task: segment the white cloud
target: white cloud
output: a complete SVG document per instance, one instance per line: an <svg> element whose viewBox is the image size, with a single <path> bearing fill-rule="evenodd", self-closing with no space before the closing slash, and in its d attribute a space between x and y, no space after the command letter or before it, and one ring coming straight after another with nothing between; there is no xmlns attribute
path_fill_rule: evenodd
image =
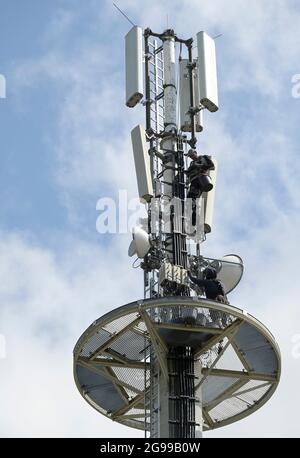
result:
<svg viewBox="0 0 300 458"><path fill-rule="evenodd" d="M134 299L140 295L138 277L134 271L129 271L130 261L117 240L111 247L96 247L79 241L66 243L69 247L59 260L53 253L23 236L2 233L0 247L0 273L1 277L0 294L0 331L6 341L6 358L0 360L1 382L0 400L2 414L0 420L1 436L39 436L86 436L107 437L115 435L134 436L135 432L120 426L117 433L111 429L111 423L92 409L88 407L77 391L72 375L72 351L77 340L82 333L95 319L111 309Z"/></svg>

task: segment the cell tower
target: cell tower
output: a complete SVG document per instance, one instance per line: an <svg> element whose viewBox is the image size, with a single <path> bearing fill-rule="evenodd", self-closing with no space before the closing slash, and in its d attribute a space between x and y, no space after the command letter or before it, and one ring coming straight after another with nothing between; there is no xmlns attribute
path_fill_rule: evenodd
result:
<svg viewBox="0 0 300 458"><path fill-rule="evenodd" d="M144 298L118 308L96 320L81 336L74 349L74 377L80 393L88 403L105 416L122 424L145 431L145 437L160 438L197 438L202 436L202 432L230 424L247 416L263 405L275 391L280 379L280 352L275 339L265 326L244 310L229 304L226 294L236 287L243 275L243 262L239 256L230 254L219 259L204 258L200 249L212 229L212 222L217 166L216 158L208 154L196 154L197 133L203 131L203 111L216 112L218 108L218 98L215 47L215 41L203 31L197 34L198 55L194 57L193 39L180 39L172 29L157 33L134 26L126 36L126 105L131 108L141 103L146 110L146 123L135 127L131 133L139 196L146 206L148 216L133 229L133 239L127 254L138 257L144 276ZM216 297L212 296L209 284L222 288Z"/></svg>

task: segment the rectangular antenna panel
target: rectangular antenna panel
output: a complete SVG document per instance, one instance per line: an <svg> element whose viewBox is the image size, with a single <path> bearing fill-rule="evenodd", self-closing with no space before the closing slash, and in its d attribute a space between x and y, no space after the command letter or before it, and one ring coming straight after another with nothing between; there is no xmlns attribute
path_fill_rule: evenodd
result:
<svg viewBox="0 0 300 458"><path fill-rule="evenodd" d="M213 215L214 208L215 194L216 184L217 172L217 168L218 166L217 161L215 157L210 157L212 160L215 166L215 170L211 170L209 173L213 185L213 189L207 193L204 194L204 229L205 233L210 233L212 229Z"/></svg>
<svg viewBox="0 0 300 458"><path fill-rule="evenodd" d="M188 59L182 59L179 64L180 84L180 127L183 132L191 132L191 120L190 116L188 112L190 108L190 90L189 71L187 65L189 61ZM199 100L198 79L197 72L198 74L198 69L194 69L194 103L195 107L199 105ZM200 133L203 129L203 116L201 111L195 115L196 123L196 131Z"/></svg>
<svg viewBox="0 0 300 458"><path fill-rule="evenodd" d="M180 266L178 265L173 265L167 262L164 262L161 266L159 270L159 284L163 287L165 287L168 283L172 282L171 283L175 282L175 283L183 285L187 285L188 281L188 278L187 271Z"/></svg>
<svg viewBox="0 0 300 458"><path fill-rule="evenodd" d="M145 199L148 203L153 196L152 176L151 175L150 160L146 138L146 134L144 129L140 124L131 131L131 135L132 143L135 165L139 195L141 199Z"/></svg>
<svg viewBox="0 0 300 458"><path fill-rule="evenodd" d="M188 285L188 277L187 270L183 268L181 270L181 284Z"/></svg>
<svg viewBox="0 0 300 458"><path fill-rule="evenodd" d="M125 38L125 53L126 75L126 105L131 108L136 106L136 104L143 98L143 62L142 27L134 26L127 34Z"/></svg>
<svg viewBox="0 0 300 458"><path fill-rule="evenodd" d="M197 34L198 56L198 78L199 100L201 104L211 112L216 112L218 109L218 98L217 75L215 41L210 36L204 32L200 32Z"/></svg>
<svg viewBox="0 0 300 458"><path fill-rule="evenodd" d="M181 271L181 267L177 265L174 265L173 268L173 281L178 284L181 284L181 278L182 276Z"/></svg>
<svg viewBox="0 0 300 458"><path fill-rule="evenodd" d="M169 282L173 282L173 265L167 262L164 262L161 266L159 270L159 283L162 287L168 283Z"/></svg>

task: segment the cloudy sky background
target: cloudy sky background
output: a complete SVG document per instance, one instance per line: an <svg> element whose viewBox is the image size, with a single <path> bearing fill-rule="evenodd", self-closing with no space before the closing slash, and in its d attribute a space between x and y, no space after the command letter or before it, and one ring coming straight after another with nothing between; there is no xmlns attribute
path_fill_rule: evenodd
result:
<svg viewBox="0 0 300 458"><path fill-rule="evenodd" d="M74 384L72 373L72 351L78 337L97 318L115 307L142 296L142 273L132 269L127 254L130 234L103 235L96 232L97 202L102 196L116 198L120 189L127 189L129 198L136 197L137 192L130 141L130 131L144 116L142 107L130 111L124 105L124 60L123 39L131 25L114 9L111 1L89 0L0 0L0 74L5 75L7 86L6 99L0 98L1 163L0 168L0 328L2 346L0 353L0 435L4 437L130 437L143 434L108 421L82 400ZM294 75L300 74L299 2L293 0L221 0L189 0L157 1L118 0L117 4L139 25L163 32L169 22L180 36L188 38L203 29L213 36L223 34L217 40L220 110L217 114L205 113L205 131L199 138L199 149L218 158L219 165L214 228L204 247L204 254L214 257L234 252L244 258L245 274L242 282L230 298L233 304L247 310L268 326L281 347L283 368L281 383L271 400L258 412L236 424L208 433L206 437L300 437L299 419L300 333L299 267L300 197L299 125L300 99L292 96Z"/></svg>

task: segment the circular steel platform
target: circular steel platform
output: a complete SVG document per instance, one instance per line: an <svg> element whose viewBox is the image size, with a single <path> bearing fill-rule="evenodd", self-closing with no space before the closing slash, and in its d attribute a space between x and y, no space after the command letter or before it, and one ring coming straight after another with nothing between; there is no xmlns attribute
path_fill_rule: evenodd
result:
<svg viewBox="0 0 300 458"><path fill-rule="evenodd" d="M196 384L196 395L202 400L203 426L204 431L227 425L243 418L252 413L264 404L274 392L280 380L280 352L273 336L263 324L246 312L236 307L195 297L169 297L137 301L118 308L101 317L90 326L79 339L74 350L74 376L78 389L86 401L98 411L107 417L122 424L143 430L148 428L149 412L145 407L145 393L148 389L149 379L149 366L148 359L150 348L156 352L176 346L191 346L202 377Z"/></svg>

